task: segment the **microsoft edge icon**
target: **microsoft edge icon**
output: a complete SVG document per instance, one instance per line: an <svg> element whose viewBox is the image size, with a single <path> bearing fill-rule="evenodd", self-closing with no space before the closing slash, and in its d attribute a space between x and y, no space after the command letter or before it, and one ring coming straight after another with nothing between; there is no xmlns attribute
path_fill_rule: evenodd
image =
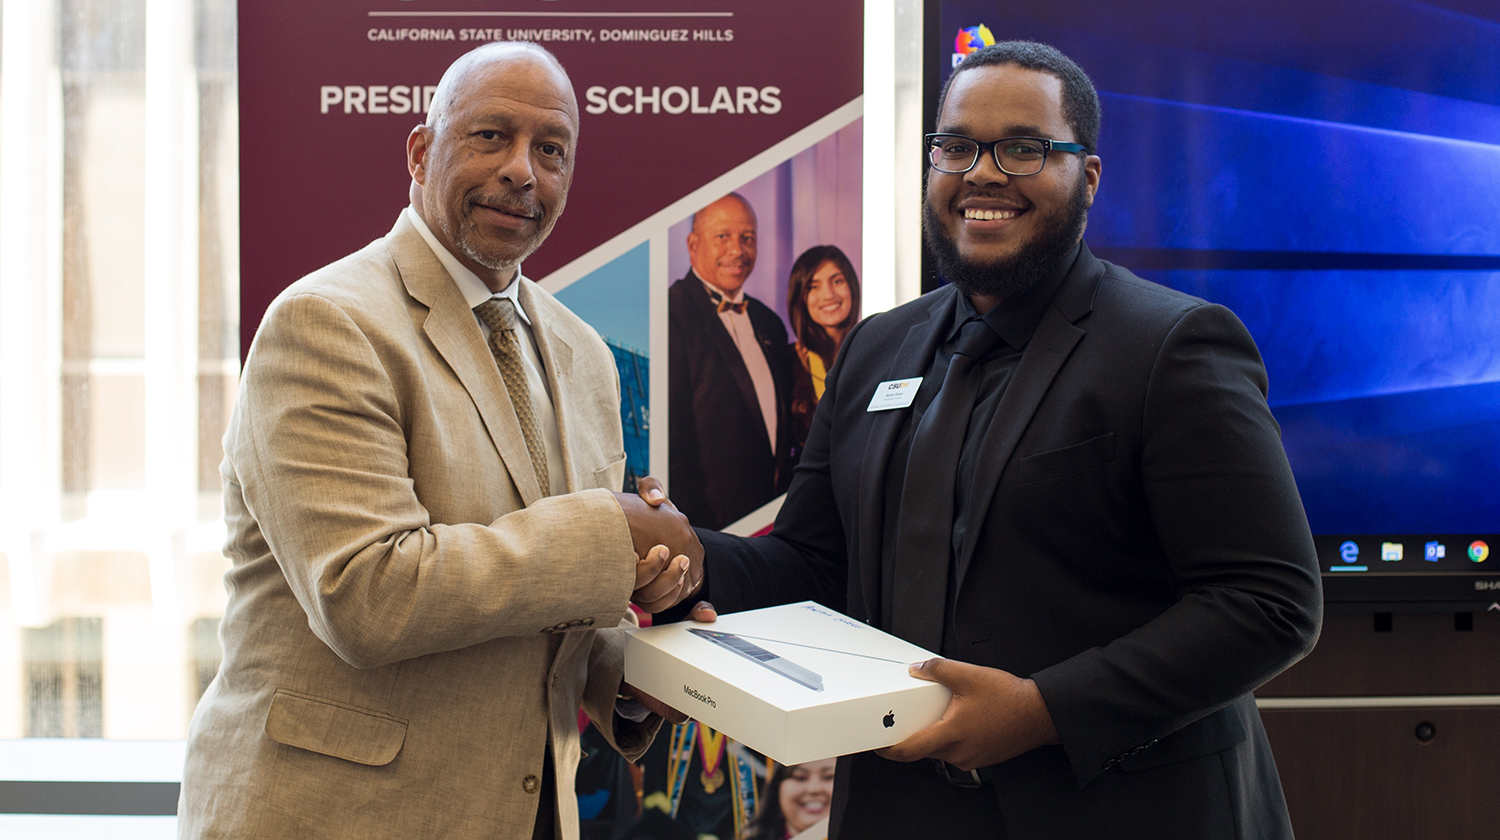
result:
<svg viewBox="0 0 1500 840"><path fill-rule="evenodd" d="M1339 557L1346 563L1353 563L1358 560L1359 550L1357 544L1352 541L1346 541L1339 546Z"/></svg>

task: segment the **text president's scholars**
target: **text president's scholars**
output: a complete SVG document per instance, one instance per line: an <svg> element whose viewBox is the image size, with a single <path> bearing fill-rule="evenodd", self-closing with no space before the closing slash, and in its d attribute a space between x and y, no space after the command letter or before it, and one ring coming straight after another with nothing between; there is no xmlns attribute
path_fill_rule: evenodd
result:
<svg viewBox="0 0 1500 840"><path fill-rule="evenodd" d="M663 88L619 85L611 88L597 85L587 88L585 112L596 115L608 112L621 115L634 114L776 114L782 109L782 89L776 86L718 86L708 93L708 87L674 85ZM324 85L319 88L319 113L398 114L425 112L436 90L436 86L376 85Z"/></svg>

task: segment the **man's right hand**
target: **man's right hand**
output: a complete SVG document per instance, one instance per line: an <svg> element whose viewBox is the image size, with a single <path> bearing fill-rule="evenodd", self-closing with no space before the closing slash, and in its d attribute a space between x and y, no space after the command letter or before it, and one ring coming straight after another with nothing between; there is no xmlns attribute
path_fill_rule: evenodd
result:
<svg viewBox="0 0 1500 840"><path fill-rule="evenodd" d="M687 575L690 564L686 556L672 557L666 545L657 545L650 549L644 557L638 557L635 572L635 584L631 599L640 608L650 613L655 613L669 608L686 596L687 584Z"/></svg>

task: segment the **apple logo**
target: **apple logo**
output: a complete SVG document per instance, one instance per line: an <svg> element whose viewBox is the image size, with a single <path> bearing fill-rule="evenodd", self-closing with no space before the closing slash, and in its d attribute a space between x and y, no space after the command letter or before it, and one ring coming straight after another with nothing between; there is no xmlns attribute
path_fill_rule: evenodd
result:
<svg viewBox="0 0 1500 840"><path fill-rule="evenodd" d="M883 717L882 722L885 728L890 728L894 726L894 717L893 710L891 710Z"/></svg>

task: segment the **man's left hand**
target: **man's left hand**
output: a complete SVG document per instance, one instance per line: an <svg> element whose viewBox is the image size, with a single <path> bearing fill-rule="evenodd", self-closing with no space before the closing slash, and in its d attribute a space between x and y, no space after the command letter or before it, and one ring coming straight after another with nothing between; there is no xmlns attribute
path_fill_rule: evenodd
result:
<svg viewBox="0 0 1500 840"><path fill-rule="evenodd" d="M689 720L688 716L646 693L627 685L626 688L637 702L653 713L658 715L671 724L680 724Z"/></svg>
<svg viewBox="0 0 1500 840"><path fill-rule="evenodd" d="M1058 742L1059 738L1049 712L1035 683L1001 670L953 660L935 658L911 666L910 673L917 678L943 683L954 692L942 719L897 744L876 752L885 758L907 762L929 757L944 760L966 771L1003 762L1040 746Z"/></svg>

